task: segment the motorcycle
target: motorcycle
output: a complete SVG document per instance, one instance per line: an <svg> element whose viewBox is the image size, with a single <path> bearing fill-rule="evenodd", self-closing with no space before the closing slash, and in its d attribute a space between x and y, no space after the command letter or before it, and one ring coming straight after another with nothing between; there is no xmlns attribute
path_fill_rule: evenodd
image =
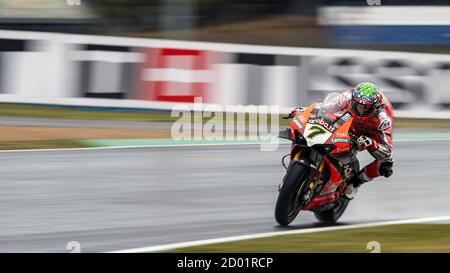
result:
<svg viewBox="0 0 450 273"><path fill-rule="evenodd" d="M275 219L282 226L287 226L296 218L300 211L312 211L319 221L329 224L335 223L341 217L348 205L350 200L344 194L348 181L359 172L359 163L356 157L356 143L351 136L352 115L348 112L338 110L336 94L331 94L321 103L316 102L294 115L290 115L284 118L291 119L290 127L279 133L279 137L292 141L290 153L282 159L283 166L287 169L280 186L275 209ZM287 167L283 160L290 155L290 161Z"/></svg>

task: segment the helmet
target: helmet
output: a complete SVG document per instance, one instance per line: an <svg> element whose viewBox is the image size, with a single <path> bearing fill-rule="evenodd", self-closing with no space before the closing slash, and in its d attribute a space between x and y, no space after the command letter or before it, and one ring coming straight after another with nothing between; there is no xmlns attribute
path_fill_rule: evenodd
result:
<svg viewBox="0 0 450 273"><path fill-rule="evenodd" d="M371 83L364 82L357 85L352 91L352 97L349 106L351 112L356 122L364 122L368 120L375 111L377 109L382 105L382 94L376 85Z"/></svg>

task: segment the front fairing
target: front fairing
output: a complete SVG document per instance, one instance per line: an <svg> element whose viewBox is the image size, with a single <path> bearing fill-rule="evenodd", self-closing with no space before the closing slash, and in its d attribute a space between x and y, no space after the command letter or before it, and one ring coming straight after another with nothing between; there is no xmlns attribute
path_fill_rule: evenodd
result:
<svg viewBox="0 0 450 273"><path fill-rule="evenodd" d="M336 146L337 151L332 151L335 153L350 152L350 138L348 133L352 120L351 114L345 111L341 111L335 104L314 103L308 107L305 111L297 115L291 122L291 126L293 130L297 130L305 140L308 147L313 147L314 145L329 144Z"/></svg>

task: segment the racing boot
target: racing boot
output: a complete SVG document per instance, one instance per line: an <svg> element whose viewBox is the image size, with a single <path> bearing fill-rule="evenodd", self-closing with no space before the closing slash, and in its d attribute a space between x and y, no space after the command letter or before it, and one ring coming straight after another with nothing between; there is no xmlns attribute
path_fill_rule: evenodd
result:
<svg viewBox="0 0 450 273"><path fill-rule="evenodd" d="M351 200L355 197L357 193L359 188L362 184L372 180L372 179L367 176L364 169L363 169L356 175L351 178L344 192L344 196L350 200Z"/></svg>

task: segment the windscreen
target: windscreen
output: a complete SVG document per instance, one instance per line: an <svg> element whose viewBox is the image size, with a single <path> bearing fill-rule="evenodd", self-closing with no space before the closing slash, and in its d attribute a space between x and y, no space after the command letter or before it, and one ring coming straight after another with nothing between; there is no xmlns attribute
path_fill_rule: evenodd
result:
<svg viewBox="0 0 450 273"><path fill-rule="evenodd" d="M335 92L334 92L327 95L322 102L317 104L317 106L319 110L317 114L317 117L321 117L325 119L329 122L332 123L339 119L344 112L341 111L341 107L340 102L342 94Z"/></svg>

